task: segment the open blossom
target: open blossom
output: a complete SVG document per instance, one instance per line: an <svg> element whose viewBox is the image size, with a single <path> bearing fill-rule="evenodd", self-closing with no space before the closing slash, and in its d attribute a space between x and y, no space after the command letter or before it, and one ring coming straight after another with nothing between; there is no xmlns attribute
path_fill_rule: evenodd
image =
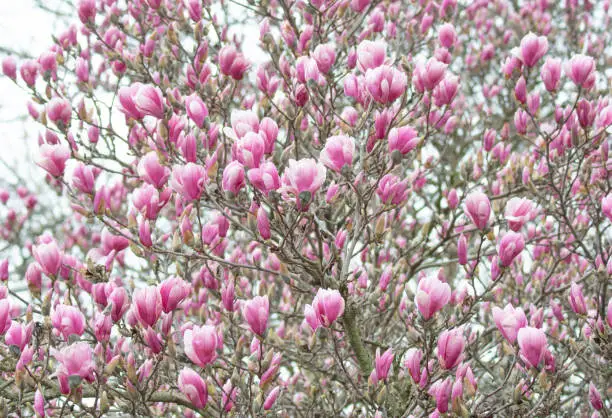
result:
<svg viewBox="0 0 612 418"><path fill-rule="evenodd" d="M72 109L69 101L63 98L55 97L49 101L46 107L47 116L51 121L56 123L61 122L64 126L68 126L70 122L71 114Z"/></svg>
<svg viewBox="0 0 612 418"><path fill-rule="evenodd" d="M40 156L37 160L37 164L48 172L51 176L58 177L63 175L65 168L66 162L70 157L70 150L68 146L64 144L56 144L52 145L48 144L42 144L40 147Z"/></svg>
<svg viewBox="0 0 612 418"><path fill-rule="evenodd" d="M335 62L336 58L336 54L334 45L330 43L326 44L321 44L316 47L312 54L312 56L316 62L319 71L323 73L328 73L331 69Z"/></svg>
<svg viewBox="0 0 612 418"><path fill-rule="evenodd" d="M173 276L160 283L158 287L161 298L161 303L162 309L166 314L177 308L180 303L188 296L191 290L191 286L179 277Z"/></svg>
<svg viewBox="0 0 612 418"><path fill-rule="evenodd" d="M391 174L386 174L380 181L377 190L377 194L383 203L388 204L400 205L405 202L408 196L408 187L407 180L400 180L398 177Z"/></svg>
<svg viewBox="0 0 612 418"><path fill-rule="evenodd" d="M70 387L69 378L73 376L77 376L89 382L93 382L95 378L94 374L95 368L95 363L93 357L93 353L90 345L85 342L79 342L58 350L51 348L51 353L59 363L55 373L60 384L61 392L65 394L70 392Z"/></svg>
<svg viewBox="0 0 612 418"><path fill-rule="evenodd" d="M427 61L418 63L415 68L412 81L416 89L421 93L425 90L432 91L444 78L447 66L447 64L440 62L435 58L431 58Z"/></svg>
<svg viewBox="0 0 612 418"><path fill-rule="evenodd" d="M507 202L504 214L505 219L508 221L508 225L510 229L516 232L520 230L525 223L529 218L533 209L533 203L530 199L514 197Z"/></svg>
<svg viewBox="0 0 612 418"><path fill-rule="evenodd" d="M246 302L243 308L243 315L249 326L252 332L262 337L266 331L269 314L269 302L267 296L257 296Z"/></svg>
<svg viewBox="0 0 612 418"><path fill-rule="evenodd" d="M466 214L478 229L482 230L487 227L491 211L491 205L487 196L481 192L471 192L466 198L464 209Z"/></svg>
<svg viewBox="0 0 612 418"><path fill-rule="evenodd" d="M163 118L164 114L164 99L161 90L157 87L149 85L140 85L136 91L132 90L132 102L140 114L153 116L159 119Z"/></svg>
<svg viewBox="0 0 612 418"><path fill-rule="evenodd" d="M298 160L290 159L286 168L282 176L283 190L288 192L297 197L298 208L302 207L301 201L303 193L307 192L310 194L308 199L304 199L309 201L316 192L318 191L325 181L326 177L326 168L322 163L310 158Z"/></svg>
<svg viewBox="0 0 612 418"><path fill-rule="evenodd" d="M325 289L319 289L312 303L312 308L320 324L325 327L329 327L332 323L344 313L345 303L344 299L337 290Z"/></svg>
<svg viewBox="0 0 612 418"><path fill-rule="evenodd" d="M66 341L72 335L82 335L84 331L85 319L84 315L77 307L60 304L56 306L51 317L52 325L63 337Z"/></svg>
<svg viewBox="0 0 612 418"><path fill-rule="evenodd" d="M519 345L521 358L523 359L528 366L537 367L543 358L547 344L547 340L544 331L538 328L530 327L524 327L519 330L517 339Z"/></svg>
<svg viewBox="0 0 612 418"><path fill-rule="evenodd" d="M384 64L386 57L386 44L382 41L374 41L364 40L357 46L357 61L359 68L363 73L370 69L376 68Z"/></svg>
<svg viewBox="0 0 612 418"><path fill-rule="evenodd" d="M208 391L206 383L200 375L192 369L187 367L184 367L179 374L178 383L179 390L183 393L196 408L205 408L208 398Z"/></svg>
<svg viewBox="0 0 612 418"><path fill-rule="evenodd" d="M185 165L173 167L171 183L173 189L184 197L187 201L199 200L207 182L208 178L206 170L203 166L190 162Z"/></svg>
<svg viewBox="0 0 612 418"><path fill-rule="evenodd" d="M350 166L352 165L355 149L355 142L353 138L345 135L331 136L326 141L325 146L320 155L320 161L324 163L329 168L339 173L345 165Z"/></svg>
<svg viewBox="0 0 612 418"><path fill-rule="evenodd" d="M247 176L250 183L256 188L267 196L270 191L277 190L280 186L280 178L276 166L271 162L264 162L259 167L248 170Z"/></svg>
<svg viewBox="0 0 612 418"><path fill-rule="evenodd" d="M195 326L191 329L186 330L183 337L185 353L189 359L199 366L204 367L208 364L212 363L217 357L217 350L221 344L215 327L210 325L206 325L202 326Z"/></svg>
<svg viewBox="0 0 612 418"><path fill-rule="evenodd" d="M548 50L548 41L546 37L542 36L538 36L532 33L528 33L521 41L518 53L518 57L526 67L534 67L540 59L545 55Z"/></svg>
<svg viewBox="0 0 612 418"><path fill-rule="evenodd" d="M141 158L137 167L138 173L144 181L158 188L160 188L164 186L171 173L169 168L162 165L160 162L157 152L151 151Z"/></svg>
<svg viewBox="0 0 612 418"><path fill-rule="evenodd" d="M512 345L516 340L519 330L527 326L527 319L524 312L521 308L514 308L511 304L507 304L503 310L498 307L494 307L492 311L495 324L505 339Z"/></svg>
<svg viewBox="0 0 612 418"><path fill-rule="evenodd" d="M433 315L444 307L450 301L451 293L450 287L447 283L441 282L436 276L429 276L421 279L419 282L415 296L415 302L419 311L425 320L430 319Z"/></svg>
<svg viewBox="0 0 612 418"><path fill-rule="evenodd" d="M239 80L243 78L244 74L250 65L243 54L238 52L233 45L229 45L222 48L219 52L218 60L220 69L223 74L231 77L236 80Z"/></svg>
<svg viewBox="0 0 612 418"><path fill-rule="evenodd" d="M565 74L578 86L587 89L592 88L595 82L595 62L592 57L579 54L572 57L565 65Z"/></svg>
<svg viewBox="0 0 612 418"><path fill-rule="evenodd" d="M409 126L403 126L398 128L393 128L389 131L388 138L388 143L389 151L392 152L397 150L403 155L407 154L417 146L419 142L418 134L416 130Z"/></svg>
<svg viewBox="0 0 612 418"><path fill-rule="evenodd" d="M612 220L612 193L602 198L601 202L602 212L611 222Z"/></svg>
<svg viewBox="0 0 612 418"><path fill-rule="evenodd" d="M256 168L260 166L266 149L266 144L264 138L259 134L252 132L247 132L243 137L239 138L235 145L235 154L238 161L248 168Z"/></svg>
<svg viewBox="0 0 612 418"><path fill-rule="evenodd" d="M374 100L382 104L386 104L391 103L404 94L407 84L407 78L405 73L391 66L384 65L373 69L369 69L366 73L366 88Z"/></svg>

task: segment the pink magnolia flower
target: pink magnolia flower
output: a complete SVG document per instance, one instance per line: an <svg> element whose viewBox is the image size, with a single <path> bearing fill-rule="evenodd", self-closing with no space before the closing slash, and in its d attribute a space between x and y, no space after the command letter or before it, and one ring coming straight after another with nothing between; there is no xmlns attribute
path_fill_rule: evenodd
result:
<svg viewBox="0 0 612 418"><path fill-rule="evenodd" d="M144 115L136 106L134 100L133 100L138 91L143 84L138 82L133 84L130 86L125 86L120 88L118 92L118 97L120 104L120 109L128 118L137 119L142 119Z"/></svg>
<svg viewBox="0 0 612 418"><path fill-rule="evenodd" d="M277 399L280 394L281 388L280 386L275 386L269 393L265 398L263 406L264 410L270 410L273 406Z"/></svg>
<svg viewBox="0 0 612 418"><path fill-rule="evenodd" d="M444 78L447 64L440 62L435 58L431 58L424 63L420 62L416 65L412 81L417 91L421 93L426 90L431 92Z"/></svg>
<svg viewBox="0 0 612 418"><path fill-rule="evenodd" d="M252 332L260 336L264 335L267 327L269 312L269 303L267 295L265 297L257 296L245 303L242 312L245 319L249 325Z"/></svg>
<svg viewBox="0 0 612 418"><path fill-rule="evenodd" d="M355 147L355 142L353 138L345 135L340 135L334 136L328 138L322 151L319 158L321 162L331 169L337 172L340 172L344 166L351 166L353 162Z"/></svg>
<svg viewBox="0 0 612 418"><path fill-rule="evenodd" d="M63 337L66 341L72 334L80 336L84 333L85 318L82 312L77 307L60 304L56 306L51 316L51 321L53 326Z"/></svg>
<svg viewBox="0 0 612 418"><path fill-rule="evenodd" d="M202 2L199 0L188 0L186 6L190 17L194 22L198 22L201 20L202 16Z"/></svg>
<svg viewBox="0 0 612 418"><path fill-rule="evenodd" d="M612 193L602 198L601 202L602 212L611 222L612 220Z"/></svg>
<svg viewBox="0 0 612 418"><path fill-rule="evenodd" d="M247 174L247 176L251 184L267 196L270 191L277 190L280 186L280 178L276 166L271 162L264 162L257 168L250 169Z"/></svg>
<svg viewBox="0 0 612 418"><path fill-rule="evenodd" d="M304 314L305 320L314 332L315 331L316 331L321 324L320 323L316 313L313 308L312 305L307 304L305 305Z"/></svg>
<svg viewBox="0 0 612 418"><path fill-rule="evenodd" d="M370 377L372 384L376 385L380 381L386 381L392 364L393 363L394 355L391 348L387 349L381 356L380 349L381 348L377 348L376 352L375 363L375 367L372 371Z"/></svg>
<svg viewBox="0 0 612 418"><path fill-rule="evenodd" d="M450 376L443 380L438 380L431 385L428 394L436 398L436 405L437 411L442 414L448 412L448 404L451 397L452 381Z"/></svg>
<svg viewBox="0 0 612 418"><path fill-rule="evenodd" d="M14 80L15 80L17 75L16 70L17 72L17 66L16 61L13 57L10 56L6 57L2 60L2 70L4 75Z"/></svg>
<svg viewBox="0 0 612 418"><path fill-rule="evenodd" d="M374 41L364 40L357 46L357 63L360 71L365 72L370 69L376 68L384 64L386 57L386 44L382 41Z"/></svg>
<svg viewBox="0 0 612 418"><path fill-rule="evenodd" d="M406 353L406 359L404 365L408 370L412 378L415 383L419 383L421 376L421 369L420 365L423 355L422 350L412 347Z"/></svg>
<svg viewBox="0 0 612 418"><path fill-rule="evenodd" d="M111 306L111 318L114 322L118 322L126 311L129 309L130 303L129 297L126 290L122 286L114 289L108 297L108 301Z"/></svg>
<svg viewBox="0 0 612 418"><path fill-rule="evenodd" d="M257 227L260 234L263 239L267 240L271 238L270 223L267 213L264 209L260 207L257 211Z"/></svg>
<svg viewBox="0 0 612 418"><path fill-rule="evenodd" d="M440 107L451 104L457 93L459 88L459 79L457 76L449 74L447 75L438 83L433 92L434 102L436 106Z"/></svg>
<svg viewBox="0 0 612 418"><path fill-rule="evenodd" d="M88 166L79 161L76 165L73 171L72 176L72 183L75 188L82 192L86 194L90 194L93 192L95 184L95 176L93 168L90 166Z"/></svg>
<svg viewBox="0 0 612 418"><path fill-rule="evenodd" d="M589 385L589 401L591 405L594 409L598 411L603 410L604 406L601 395L596 387L593 383L594 382L590 382Z"/></svg>
<svg viewBox="0 0 612 418"><path fill-rule="evenodd" d="M222 187L224 191L232 193L236 196L245 185L245 177L244 168L242 164L238 161L231 161L225 168L223 172L222 181Z"/></svg>
<svg viewBox="0 0 612 418"><path fill-rule="evenodd" d="M519 231L528 219L533 209L533 203L530 199L514 197L507 202L504 215L510 229L516 232Z"/></svg>
<svg viewBox="0 0 612 418"><path fill-rule="evenodd" d="M71 156L70 150L68 146L64 144L56 144L52 145L44 143L40 147L40 156L37 160L37 165L38 165L49 173L52 177L59 177L63 175L65 168L66 162Z"/></svg>
<svg viewBox="0 0 612 418"><path fill-rule="evenodd" d="M47 117L53 122L57 124L59 123L63 125L58 125L60 128L68 126L70 122L72 109L69 101L63 98L59 97L55 97L47 103L46 108Z"/></svg>
<svg viewBox="0 0 612 418"><path fill-rule="evenodd" d="M334 321L344 313L345 302L339 291L330 289L319 289L312 303L312 308L314 311L320 324L325 327L329 327Z"/></svg>
<svg viewBox="0 0 612 418"><path fill-rule="evenodd" d="M547 341L544 331L538 328L527 327L519 329L517 338L520 350L520 354L527 366L533 367L537 367L544 355L546 349Z"/></svg>
<svg viewBox="0 0 612 418"><path fill-rule="evenodd" d="M181 302L188 296L191 291L191 287L192 286L179 277L173 276L160 283L158 287L161 298L161 303L162 309L166 314L176 309Z"/></svg>
<svg viewBox="0 0 612 418"><path fill-rule="evenodd" d="M196 372L192 368L184 367L179 374L178 383L179 390L183 393L196 408L205 408L208 398L208 394L207 385L203 378Z"/></svg>
<svg viewBox="0 0 612 418"><path fill-rule="evenodd" d="M5 335L5 341L6 345L18 347L20 351L23 351L24 349L29 343L31 339L33 328L33 324L31 323L27 325L21 324L15 321L12 321L10 326Z"/></svg>
<svg viewBox="0 0 612 418"><path fill-rule="evenodd" d="M403 155L407 154L415 148L419 142L418 134L416 130L409 126L404 126L397 128L393 128L389 131L388 140L389 152L392 153L397 150Z"/></svg>
<svg viewBox="0 0 612 418"><path fill-rule="evenodd" d="M580 315L586 315L587 309L586 302L582 290L582 286L578 285L576 282L572 282L570 289L569 301L571 307L574 312Z"/></svg>
<svg viewBox="0 0 612 418"><path fill-rule="evenodd" d="M34 257L45 274L49 276L55 276L58 272L62 263L62 255L58 246L54 239L49 241L41 243L33 247L32 251Z"/></svg>
<svg viewBox="0 0 612 418"><path fill-rule="evenodd" d="M35 393L34 400L34 409L37 415L41 417L45 417L45 410L44 406L45 404L45 400L43 395L39 388L38 388Z"/></svg>
<svg viewBox="0 0 612 418"><path fill-rule="evenodd" d="M200 128L203 128L205 120L208 115L208 109L206 105L200 97L195 93L185 98L185 106L187 114L192 121Z"/></svg>
<svg viewBox="0 0 612 418"><path fill-rule="evenodd" d="M79 0L77 8L79 18L84 25L90 22L94 22L95 17L96 13L96 0Z"/></svg>
<svg viewBox="0 0 612 418"><path fill-rule="evenodd" d="M522 234L514 232L508 232L500 240L498 248L498 252L499 260L502 266L507 267L511 265L513 260L523 251L525 245L524 240Z"/></svg>
<svg viewBox="0 0 612 418"><path fill-rule="evenodd" d="M384 65L382 66L367 70L365 78L366 88L374 100L382 104L386 104L391 103L404 94L407 84L407 78L405 73L391 66Z"/></svg>
<svg viewBox="0 0 612 418"><path fill-rule="evenodd" d="M135 313L140 323L144 326L153 327L158 320L162 311L162 300L159 289L155 286L148 286L148 287L135 290L133 297Z"/></svg>
<svg viewBox="0 0 612 418"><path fill-rule="evenodd" d="M334 45L330 43L325 44L319 44L315 49L312 54L312 56L316 62L319 71L323 73L328 73L335 62L336 58L336 54Z"/></svg>
<svg viewBox="0 0 612 418"><path fill-rule="evenodd" d="M384 204L402 205L408 197L408 185L406 179L402 181L396 176L391 174L387 174L380 179L376 193Z"/></svg>
<svg viewBox="0 0 612 418"><path fill-rule="evenodd" d="M235 145L235 158L241 163L248 168L256 168L260 166L266 150L266 143L262 135L254 132L247 132L243 137L239 138Z"/></svg>
<svg viewBox="0 0 612 418"><path fill-rule="evenodd" d="M441 282L436 276L429 276L421 279L418 285L415 297L415 303L419 311L425 320L430 319L433 315L444 307L450 301L451 293L450 287L447 283Z"/></svg>
<svg viewBox="0 0 612 418"><path fill-rule="evenodd" d="M59 363L55 373L58 378L60 385L61 392L65 394L70 393L70 387L69 378L73 376L77 376L91 383L95 380L95 364L91 347L85 342L79 342L66 347L58 351L54 348L51 348L51 354Z"/></svg>
<svg viewBox="0 0 612 418"><path fill-rule="evenodd" d="M0 335L4 334L10 327L12 323L11 314L11 305L8 299L0 299Z"/></svg>
<svg viewBox="0 0 612 418"><path fill-rule="evenodd" d="M258 117L256 113L250 110L233 110L230 117L232 129L238 138L242 138L244 136L249 132L259 133L259 121Z"/></svg>
<svg viewBox="0 0 612 418"><path fill-rule="evenodd" d="M522 308L514 308L511 304L507 304L503 310L498 307L494 307L492 311L495 324L505 339L512 345L516 341L519 330L527 326L527 320Z"/></svg>
<svg viewBox="0 0 612 418"><path fill-rule="evenodd" d="M190 162L185 165L174 167L172 172L171 185L173 189L188 201L199 200L205 188L208 178L205 167Z"/></svg>
<svg viewBox="0 0 612 418"><path fill-rule="evenodd" d="M454 46L456 39L456 34L455 29L453 25L449 23L444 23L438 30L438 37L441 45L446 48L451 48Z"/></svg>
<svg viewBox="0 0 612 418"><path fill-rule="evenodd" d="M298 209L307 208L309 203L314 195L319 189L325 181L326 177L326 168L322 163L310 158L298 160L290 159L286 168L282 176L282 181L283 185L282 190L291 194L296 197ZM305 200L305 204L301 203ZM309 195L305 196L306 192Z"/></svg>
<svg viewBox="0 0 612 418"><path fill-rule="evenodd" d="M564 69L566 74L577 86L582 87L588 90L588 89L592 88L595 82L595 62L592 57L579 54L572 57L565 65Z"/></svg>
<svg viewBox="0 0 612 418"><path fill-rule="evenodd" d="M487 227L491 211L491 205L487 196L484 193L476 191L469 194L466 198L464 209L465 213L478 229L482 230Z"/></svg>
<svg viewBox="0 0 612 418"><path fill-rule="evenodd" d="M458 261L460 265L466 265L468 261L467 252L467 240L465 236L466 235L461 234L458 240L457 249L457 251Z"/></svg>
<svg viewBox="0 0 612 418"><path fill-rule="evenodd" d="M450 330L445 330L439 335L437 347L438 347L438 359L441 366L445 369L452 369L461 361L465 345L465 341L462 330L458 328Z"/></svg>
<svg viewBox="0 0 612 418"><path fill-rule="evenodd" d="M157 87L149 85L140 85L136 91L132 90L132 102L140 114L153 116L159 119L162 119L164 115L164 99L161 90Z"/></svg>
<svg viewBox="0 0 612 418"><path fill-rule="evenodd" d="M541 69L540 75L547 91L552 92L556 90L559 84L560 79L561 75L561 70L562 62L560 59L552 58L547 58L547 59Z"/></svg>
<svg viewBox="0 0 612 418"><path fill-rule="evenodd" d="M534 67L540 59L545 55L548 50L548 41L546 37L542 36L538 36L530 32L530 33L524 36L520 44L520 49L518 52L518 57L526 67Z"/></svg>
<svg viewBox="0 0 612 418"><path fill-rule="evenodd" d="M183 337L184 341L185 353L189 359L199 366L204 367L208 364L212 363L216 358L217 354L216 350L221 346L217 331L213 325L205 325L203 326L195 326L191 329L186 330Z"/></svg>
<svg viewBox="0 0 612 418"><path fill-rule="evenodd" d="M233 45L228 45L219 50L218 60L220 69L223 74L231 77L236 80L241 80L250 65L243 54L239 53Z"/></svg>
<svg viewBox="0 0 612 418"><path fill-rule="evenodd" d="M138 164L137 170L139 175L143 180L159 189L165 185L167 180L170 175L170 169L162 165L159 160L157 152L151 151L141 158Z"/></svg>

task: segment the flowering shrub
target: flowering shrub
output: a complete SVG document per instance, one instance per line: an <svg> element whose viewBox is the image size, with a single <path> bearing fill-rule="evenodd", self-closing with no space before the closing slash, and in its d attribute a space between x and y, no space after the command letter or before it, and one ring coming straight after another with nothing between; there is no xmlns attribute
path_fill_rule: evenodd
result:
<svg viewBox="0 0 612 418"><path fill-rule="evenodd" d="M612 190L609 153L612 114L607 67L612 62L609 2L528 0L338 1L78 0L75 12L80 21L55 37L51 47L36 60L3 59L1 71L32 95L26 110L41 128L35 174L57 193L50 199L20 185L1 191L3 260L0 264L1 404L10 416L96 416L128 413L137 416L484 416L608 416L612 351L612 232Z"/></svg>

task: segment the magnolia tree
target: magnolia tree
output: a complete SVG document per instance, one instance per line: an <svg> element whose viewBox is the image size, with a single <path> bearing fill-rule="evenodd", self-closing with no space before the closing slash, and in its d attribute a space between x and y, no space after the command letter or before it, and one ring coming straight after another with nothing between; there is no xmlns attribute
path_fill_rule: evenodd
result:
<svg viewBox="0 0 612 418"><path fill-rule="evenodd" d="M35 60L3 59L2 72L32 96L26 111L41 126L34 177L55 193L32 191L18 184L2 190L0 321L1 407L8 416L288 416L305 417L360 416L393 417L420 416L609 416L612 349L612 249L612 161L609 157L612 111L606 67L612 63L610 14L608 0L338 1L78 0L74 25L53 38L47 51Z"/></svg>

